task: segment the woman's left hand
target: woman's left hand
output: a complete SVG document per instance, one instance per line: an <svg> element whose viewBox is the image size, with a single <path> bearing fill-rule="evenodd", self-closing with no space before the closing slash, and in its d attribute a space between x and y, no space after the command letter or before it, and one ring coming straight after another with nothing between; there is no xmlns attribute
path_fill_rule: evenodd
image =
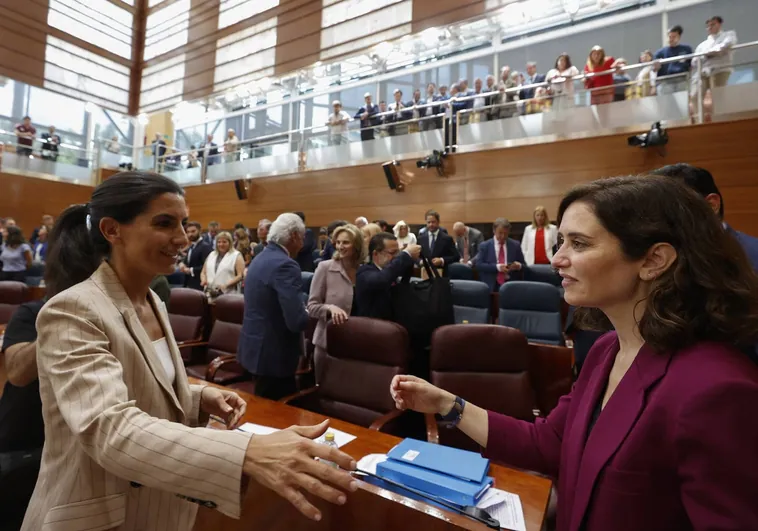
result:
<svg viewBox="0 0 758 531"><path fill-rule="evenodd" d="M238 395L234 391L208 386L202 389L200 407L201 411L210 415L218 416L226 422L227 430L235 429L246 412L246 402Z"/></svg>

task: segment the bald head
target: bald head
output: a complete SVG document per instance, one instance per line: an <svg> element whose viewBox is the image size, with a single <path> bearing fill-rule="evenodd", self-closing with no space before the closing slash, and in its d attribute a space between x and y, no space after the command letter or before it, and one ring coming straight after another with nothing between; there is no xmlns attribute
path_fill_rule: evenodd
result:
<svg viewBox="0 0 758 531"><path fill-rule="evenodd" d="M467 227L466 226L463 222L457 221L453 226L453 231L456 236L460 237L464 236Z"/></svg>

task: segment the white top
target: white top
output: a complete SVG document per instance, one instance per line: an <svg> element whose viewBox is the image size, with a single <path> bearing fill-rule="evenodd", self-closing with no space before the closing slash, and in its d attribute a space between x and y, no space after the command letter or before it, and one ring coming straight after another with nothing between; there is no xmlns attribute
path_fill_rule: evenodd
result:
<svg viewBox="0 0 758 531"><path fill-rule="evenodd" d="M239 292L239 283L231 289L226 289L223 287L236 276L235 265L237 257L242 255L237 250L231 249L223 257L216 268L216 263L218 255L218 251L213 251L207 256L205 267L205 272L208 285L222 288L225 293L235 293Z"/></svg>
<svg viewBox="0 0 758 531"><path fill-rule="evenodd" d="M574 82L571 78L580 74L580 73L576 66L571 66L570 68L560 71L554 68L549 71L546 76L546 81L550 83L550 86L556 95L561 94L574 95Z"/></svg>
<svg viewBox="0 0 758 531"><path fill-rule="evenodd" d="M707 39L697 46L695 53L700 53L717 52L723 50L729 50L726 54L709 57L703 57L702 62L703 74L710 75L717 71L731 71L731 67L733 59L733 52L730 48L737 43L736 31L722 31L715 35L708 35ZM697 69L696 61L701 58L695 58L692 62L692 68L696 73Z"/></svg>
<svg viewBox="0 0 758 531"><path fill-rule="evenodd" d="M340 134L348 132L348 126L347 124L351 119L350 115L345 111L343 110L338 114L334 113L330 114L328 122L331 134Z"/></svg>
<svg viewBox="0 0 758 531"><path fill-rule="evenodd" d="M165 337L152 342L154 349L167 376L169 381L173 385L176 377L176 373L171 354L166 338Z"/></svg>
<svg viewBox="0 0 758 531"><path fill-rule="evenodd" d="M525 229L522 239L521 246L527 265L534 265L535 257L535 244L537 228L530 224ZM553 248L557 245L558 239L558 233L557 226L551 223L544 228L544 242L545 250L548 260L552 260L553 254Z"/></svg>
<svg viewBox="0 0 758 531"><path fill-rule="evenodd" d="M401 250L405 248L407 245L416 244L417 240L415 234L409 231L406 237L402 238L398 236L397 237L398 244Z"/></svg>
<svg viewBox="0 0 758 531"><path fill-rule="evenodd" d="M644 87L645 84L648 84L650 88L654 88L656 86L657 74L651 65L650 65L640 70L637 76L636 80L639 87Z"/></svg>

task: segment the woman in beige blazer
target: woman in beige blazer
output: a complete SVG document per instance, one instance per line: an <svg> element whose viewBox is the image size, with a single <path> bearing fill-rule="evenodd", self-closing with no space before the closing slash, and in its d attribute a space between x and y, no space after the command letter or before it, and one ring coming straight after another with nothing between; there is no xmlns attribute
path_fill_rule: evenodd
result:
<svg viewBox="0 0 758 531"><path fill-rule="evenodd" d="M354 225L348 224L335 229L332 238L335 249L332 259L320 262L312 280L307 307L310 316L319 319L312 339L315 347L316 375L317 382L321 381L326 362L326 330L329 320L336 324L344 323L355 310L354 291L357 270L366 258L363 231Z"/></svg>
<svg viewBox="0 0 758 531"><path fill-rule="evenodd" d="M46 438L38 481L26 514L22 531L148 530L191 531L199 503L238 518L248 479L252 479L282 495L307 516L319 520L320 512L303 497L302 489L335 503L345 502L342 491L358 488L347 472L312 459L319 456L350 470L355 464L348 455L310 440L325 431L326 423L316 427L295 427L265 436L254 436L234 429L245 412L245 402L231 391L188 383L164 305L148 287L155 275L171 273L177 255L188 242L182 225L188 214L181 187L157 173L124 172L108 179L94 190L90 204L70 206L58 219L54 232L59 235L57 250L48 258L47 280L55 285L68 269L93 263L92 256L104 259L88 279L60 293L47 302L38 317L37 359ZM225 420L228 431L204 428L210 414Z"/></svg>

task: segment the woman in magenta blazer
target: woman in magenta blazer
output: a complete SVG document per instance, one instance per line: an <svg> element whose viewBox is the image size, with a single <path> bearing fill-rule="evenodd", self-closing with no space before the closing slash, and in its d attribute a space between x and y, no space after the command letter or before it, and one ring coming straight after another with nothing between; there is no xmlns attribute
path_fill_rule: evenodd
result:
<svg viewBox="0 0 758 531"><path fill-rule="evenodd" d="M312 341L315 347L316 375L317 382L321 381L326 361L327 336L326 331L329 320L336 324L344 323L351 314L355 314L356 309L354 291L357 269L366 259L363 232L356 226L348 224L336 228L331 237L335 248L332 259L320 262L312 280L307 307L309 315L318 320Z"/></svg>
<svg viewBox="0 0 758 531"><path fill-rule="evenodd" d="M758 280L738 243L723 228L704 200L671 178L646 176L605 179L574 188L562 201L559 212L559 250L551 261L563 278L566 302L582 308L584 323L616 328L596 342L571 393L563 398L547 418L530 423L486 411L412 376L396 376L390 389L398 407L442 415L486 449L485 454L498 461L551 475L558 483L558 527L559 531L758 530L758 507L754 496L758 488L758 369L740 349L755 342L758 325Z"/></svg>

